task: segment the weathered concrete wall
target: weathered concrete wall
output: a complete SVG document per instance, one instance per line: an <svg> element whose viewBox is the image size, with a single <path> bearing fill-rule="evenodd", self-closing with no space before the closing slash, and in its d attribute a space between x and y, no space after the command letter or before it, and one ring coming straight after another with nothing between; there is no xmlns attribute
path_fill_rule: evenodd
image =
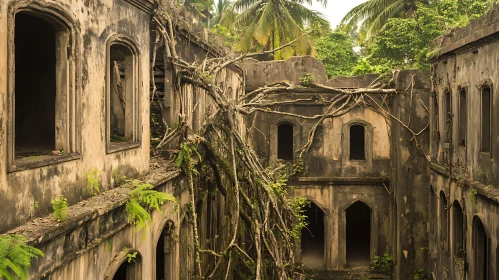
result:
<svg viewBox="0 0 499 280"><path fill-rule="evenodd" d="M1 233L32 218L48 214L51 210L50 201L60 195L65 195L70 205L88 196L86 188L86 174L95 169L99 170L99 180L102 191L112 187L113 181L112 175L115 168L120 173L132 177L147 171L149 158L149 33L150 15L130 2L135 2L147 6L148 1L125 1L111 0L89 1L84 0L70 1L0 1L0 49L0 142L0 217L3 222L0 226ZM17 9L27 5L41 14L45 13L66 18L73 24L72 29L75 40L71 42L73 49L72 63L74 71L70 76L73 81L71 90L74 94L74 121L69 125L76 142L73 154L66 156L49 156L47 161L41 158L28 159L35 164L27 165L26 169L7 166L9 141L12 141L12 132L8 128L8 115L12 107L13 86L8 81L12 81L14 73L12 62L14 26L14 14ZM112 153L106 153L106 72L108 68L106 56L106 47L111 37L118 34L126 36L138 50L137 56L138 124L138 145Z"/></svg>
<svg viewBox="0 0 499 280"><path fill-rule="evenodd" d="M432 143L431 187L433 191L433 201L429 201L435 218L430 225L429 271L434 279L478 279L477 272L482 269L477 266L476 259L479 252L474 244L475 222L478 218L483 224L487 235L487 274L484 279L499 279L499 211L498 192L499 180L499 132L497 120L499 119L499 98L495 88L499 82L498 60L499 56L497 50L499 46L498 36L499 28L497 21L499 11L496 7L486 15L467 26L456 30L449 36L438 38L433 45L439 47L435 52L432 66L433 96L430 110L433 118L431 123ZM491 141L490 152L481 152L482 126L482 89L485 84L491 87L491 123L490 127ZM462 227L465 235L465 249L462 256L458 256L455 231L457 227ZM460 117L460 90L466 91L466 124L462 123ZM464 225L458 224L452 203L459 203L464 215ZM448 91L450 95L451 122L445 115L445 95ZM443 200L441 193L445 194L449 207L442 210L440 205ZM466 129L465 142L461 144L459 132L463 127ZM445 225L441 222L445 216L449 222ZM476 196L476 205L471 198Z"/></svg>

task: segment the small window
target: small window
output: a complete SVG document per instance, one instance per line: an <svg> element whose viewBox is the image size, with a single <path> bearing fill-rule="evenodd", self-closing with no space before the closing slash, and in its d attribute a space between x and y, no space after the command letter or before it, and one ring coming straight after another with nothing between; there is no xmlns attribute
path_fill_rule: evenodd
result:
<svg viewBox="0 0 499 280"><path fill-rule="evenodd" d="M466 91L463 87L460 91L459 98L459 146L466 147L467 127L467 118L468 120L467 111L467 98Z"/></svg>
<svg viewBox="0 0 499 280"><path fill-rule="evenodd" d="M447 239L448 216L448 204L447 199L444 192L442 191L441 190L440 197L440 234L441 240L444 241Z"/></svg>
<svg viewBox="0 0 499 280"><path fill-rule="evenodd" d="M464 225L465 227L464 220L463 211L458 201L454 201L453 206L453 214L454 220L453 225L454 225L453 229L454 243L454 252L455 256L459 258L464 258L465 246Z"/></svg>
<svg viewBox="0 0 499 280"><path fill-rule="evenodd" d="M294 149L293 148L293 125L285 123L278 125L278 159L287 160L293 160Z"/></svg>
<svg viewBox="0 0 499 280"><path fill-rule="evenodd" d="M445 99L444 106L445 106L444 110L445 130L445 142L449 143L451 142L452 134L452 112L451 95L449 91L445 91Z"/></svg>
<svg viewBox="0 0 499 280"><path fill-rule="evenodd" d="M490 86L485 85L482 89L481 107L482 111L481 122L481 152L490 152L491 146L490 148L491 136L490 132L491 130L491 90Z"/></svg>
<svg viewBox="0 0 499 280"><path fill-rule="evenodd" d="M359 124L355 124L350 126L350 160L365 160L365 128L363 125Z"/></svg>
<svg viewBox="0 0 499 280"><path fill-rule="evenodd" d="M136 56L130 47L121 43L111 43L109 51L109 136L109 143L111 148L120 148L122 143L138 142L138 118L137 109L138 103L137 99L138 95L136 63Z"/></svg>
<svg viewBox="0 0 499 280"><path fill-rule="evenodd" d="M47 158L42 156L61 155L76 152L73 135L74 130L73 121L74 107L71 101L74 96L72 81L70 77L71 65L68 61L72 60L71 32L68 27L52 16L39 13L22 11L15 14L14 45L14 69L12 81L14 85L12 113L10 115L13 119L14 125L10 128L13 136L12 154L14 161L26 158Z"/></svg>

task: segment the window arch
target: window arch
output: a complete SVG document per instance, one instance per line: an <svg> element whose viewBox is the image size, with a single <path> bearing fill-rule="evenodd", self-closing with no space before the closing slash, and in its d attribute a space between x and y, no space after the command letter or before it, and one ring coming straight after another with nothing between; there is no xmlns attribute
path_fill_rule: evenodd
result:
<svg viewBox="0 0 499 280"><path fill-rule="evenodd" d="M309 206L305 210L304 215L307 216L308 226L302 229L301 240L301 258L302 262L307 268L316 269L322 269L324 264L325 239L325 214L321 207L312 201L311 200Z"/></svg>
<svg viewBox="0 0 499 280"><path fill-rule="evenodd" d="M371 247L371 234L373 227L372 214L372 210L370 206L362 201L359 200L353 203L345 209L345 214L346 220L345 227L346 261L348 266L352 267L368 265L370 263Z"/></svg>
<svg viewBox="0 0 499 280"><path fill-rule="evenodd" d="M440 193L440 238L442 242L448 238L448 211L448 202L445 194L443 190Z"/></svg>
<svg viewBox="0 0 499 280"><path fill-rule="evenodd" d="M474 263L474 279L479 280L488 280L489 273L489 242L487 232L484 225L479 217L475 217L473 224L473 233Z"/></svg>
<svg viewBox="0 0 499 280"><path fill-rule="evenodd" d="M176 257L175 246L176 241L175 240L176 231L175 230L175 225L173 221L169 220L165 223L162 231L157 243L156 250L156 280L169 280L174 279L176 265L175 262Z"/></svg>
<svg viewBox="0 0 499 280"><path fill-rule="evenodd" d="M466 88L463 87L459 89L459 133L458 137L459 137L458 141L459 146L465 147L466 145L467 131L467 121L468 117L467 108L467 95Z"/></svg>
<svg viewBox="0 0 499 280"><path fill-rule="evenodd" d="M492 89L490 85L486 84L482 86L481 93L481 147L480 152L491 152L491 123Z"/></svg>
<svg viewBox="0 0 499 280"><path fill-rule="evenodd" d="M277 155L278 159L287 160L293 160L294 154L294 128L292 124L288 123L278 123L277 148Z"/></svg>
<svg viewBox="0 0 499 280"><path fill-rule="evenodd" d="M138 250L128 247L126 251L122 251L113 259L108 268L104 276L104 280L122 280L139 279L141 275L141 268L142 256ZM128 261L128 254L132 254L135 256Z"/></svg>
<svg viewBox="0 0 499 280"><path fill-rule="evenodd" d="M349 126L349 142L350 160L366 160L365 143L365 126L362 124L356 123Z"/></svg>
<svg viewBox="0 0 499 280"><path fill-rule="evenodd" d="M107 140L108 152L130 148L130 144L134 147L139 140L139 120L138 108L139 104L138 99L140 95L138 93L139 88L138 83L138 54L132 41L122 36L115 36L108 44L107 79L107 109L108 113L107 122Z"/></svg>

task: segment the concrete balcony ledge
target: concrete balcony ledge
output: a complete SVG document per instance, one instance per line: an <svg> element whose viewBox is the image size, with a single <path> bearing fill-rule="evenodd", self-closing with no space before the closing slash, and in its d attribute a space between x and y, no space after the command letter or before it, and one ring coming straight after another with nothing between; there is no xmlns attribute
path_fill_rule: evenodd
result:
<svg viewBox="0 0 499 280"><path fill-rule="evenodd" d="M338 185L349 185L356 184L363 185L377 183L383 183L387 184L390 182L390 178L387 176L374 177L370 177L366 176L367 177L297 177L292 179L292 182L301 183L318 183Z"/></svg>

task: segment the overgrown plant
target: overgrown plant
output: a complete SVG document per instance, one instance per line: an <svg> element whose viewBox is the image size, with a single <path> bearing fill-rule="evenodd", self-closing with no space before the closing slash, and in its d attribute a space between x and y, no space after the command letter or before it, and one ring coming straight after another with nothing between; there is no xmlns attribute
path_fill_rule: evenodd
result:
<svg viewBox="0 0 499 280"><path fill-rule="evenodd" d="M97 169L94 169L94 170L87 173L86 176L87 181L86 185L89 196L94 196L99 194L100 193L99 180L99 173Z"/></svg>
<svg viewBox="0 0 499 280"><path fill-rule="evenodd" d="M51 201L52 207L53 205L54 217L56 221L57 222L61 222L65 220L68 215L68 210L67 199L62 195Z"/></svg>
<svg viewBox="0 0 499 280"><path fill-rule="evenodd" d="M128 263L131 263L133 261L135 262L138 252L137 251L133 252L131 252L127 249L126 245L123 249L123 251L126 255Z"/></svg>
<svg viewBox="0 0 499 280"><path fill-rule="evenodd" d="M393 272L394 261L395 261L394 257L389 254L390 253L386 253L382 256L375 256L373 262L372 268L383 272L388 274L392 274Z"/></svg>
<svg viewBox="0 0 499 280"><path fill-rule="evenodd" d="M139 231L152 222L152 218L149 212L154 209L161 212L161 206L167 201L176 202L175 197L170 194L153 190L153 186L150 184L141 182L137 180L131 181L131 182L134 189L128 193L129 199L126 205L127 219L128 223L134 225L136 231Z"/></svg>
<svg viewBox="0 0 499 280"><path fill-rule="evenodd" d="M26 244L26 238L21 235L0 235L0 278L4 278L7 280L13 280L18 279L25 280L29 275L29 269L31 265L31 259L34 258L43 257L44 253L37 248Z"/></svg>
<svg viewBox="0 0 499 280"><path fill-rule="evenodd" d="M470 199L474 208L478 207L477 206L477 202L476 197L478 193L476 189L470 189L469 194Z"/></svg>

